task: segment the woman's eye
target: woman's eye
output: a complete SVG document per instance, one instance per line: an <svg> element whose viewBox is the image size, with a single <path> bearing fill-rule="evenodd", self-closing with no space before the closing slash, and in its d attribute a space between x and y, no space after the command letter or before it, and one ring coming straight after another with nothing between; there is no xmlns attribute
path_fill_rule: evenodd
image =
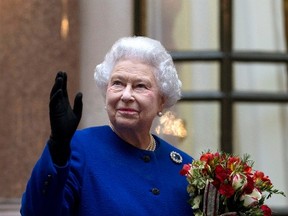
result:
<svg viewBox="0 0 288 216"><path fill-rule="evenodd" d="M119 80L113 80L115 81L111 81L111 87L116 90L120 90L124 88L124 83Z"/></svg>
<svg viewBox="0 0 288 216"><path fill-rule="evenodd" d="M121 81L114 81L113 80L112 85L117 85L115 86L122 85Z"/></svg>
<svg viewBox="0 0 288 216"><path fill-rule="evenodd" d="M139 88L146 88L146 85L144 84L137 84L136 87Z"/></svg>

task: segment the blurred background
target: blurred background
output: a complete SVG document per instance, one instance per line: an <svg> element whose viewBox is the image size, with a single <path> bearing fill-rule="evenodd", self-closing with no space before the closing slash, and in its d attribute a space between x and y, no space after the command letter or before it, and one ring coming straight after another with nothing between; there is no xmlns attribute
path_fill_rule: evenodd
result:
<svg viewBox="0 0 288 216"><path fill-rule="evenodd" d="M154 122L153 132L166 139L195 158L199 157L201 152L209 149L213 151L221 150L241 155L248 153L255 162L254 167L265 172L269 176L276 187L288 194L288 92L288 55L287 51L288 31L288 0L283 0L110 0L0 0L0 168L0 216L19 215L20 200L34 165L41 154L50 132L48 111L49 95L56 73L61 70L68 72L68 88L71 100L78 91L84 92L84 108L80 128L108 123L103 100L94 83L93 76L95 66L102 61L106 53L117 39L124 36L143 35L159 40L172 55L180 77L183 83L183 99L161 118ZM288 215L288 199L281 196L273 196L268 203L278 215Z"/></svg>

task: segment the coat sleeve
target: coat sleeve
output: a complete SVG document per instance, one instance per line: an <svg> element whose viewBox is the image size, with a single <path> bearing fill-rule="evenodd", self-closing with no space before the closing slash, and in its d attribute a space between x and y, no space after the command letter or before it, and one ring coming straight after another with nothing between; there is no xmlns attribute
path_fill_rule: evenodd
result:
<svg viewBox="0 0 288 216"><path fill-rule="evenodd" d="M73 191L77 190L77 185L72 183L67 184L69 180L71 161L70 161L63 167L57 167L52 161L48 147L47 144L40 158L36 164L33 170L30 178L27 184L26 190L23 195L22 200L21 207L20 211L22 216L44 216L48 215L59 216L68 216L72 215L70 212L71 207L75 202L75 194Z"/></svg>

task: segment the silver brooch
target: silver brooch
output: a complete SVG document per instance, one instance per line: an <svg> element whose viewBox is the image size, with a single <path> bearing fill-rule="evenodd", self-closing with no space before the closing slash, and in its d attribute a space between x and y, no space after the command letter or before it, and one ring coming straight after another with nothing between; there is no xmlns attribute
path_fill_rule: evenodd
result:
<svg viewBox="0 0 288 216"><path fill-rule="evenodd" d="M182 156L177 152L173 151L170 153L170 156L171 160L177 164L181 164L183 160Z"/></svg>

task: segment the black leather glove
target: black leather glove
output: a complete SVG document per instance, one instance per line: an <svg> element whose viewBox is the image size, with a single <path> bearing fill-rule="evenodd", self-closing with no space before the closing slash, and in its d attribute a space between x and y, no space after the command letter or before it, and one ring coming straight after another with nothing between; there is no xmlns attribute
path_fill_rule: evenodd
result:
<svg viewBox="0 0 288 216"><path fill-rule="evenodd" d="M55 83L51 91L50 96L49 110L50 118L51 133L50 138L48 144L51 155L53 162L57 165L62 166L66 164L70 156L70 142L77 128L81 118L83 105L82 102L82 93L79 92L75 97L74 102L73 111L70 105L68 96L67 91L67 74L64 72L58 72L55 79Z"/></svg>

